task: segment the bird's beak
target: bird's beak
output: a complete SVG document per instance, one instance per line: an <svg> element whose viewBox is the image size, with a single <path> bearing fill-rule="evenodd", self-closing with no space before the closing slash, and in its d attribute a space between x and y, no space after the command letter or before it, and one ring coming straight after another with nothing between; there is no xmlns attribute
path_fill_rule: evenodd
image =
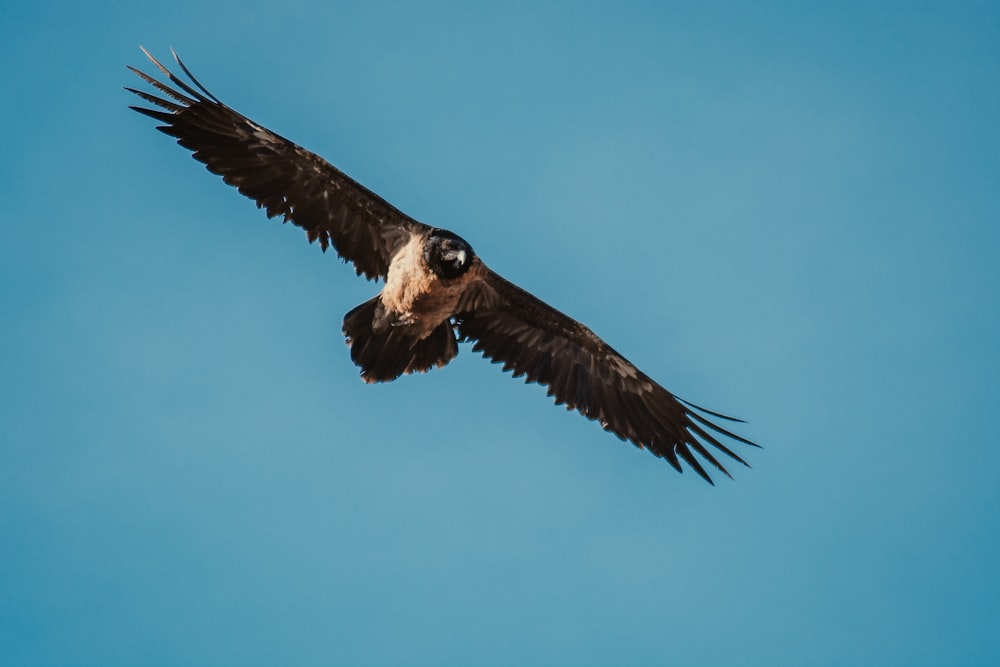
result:
<svg viewBox="0 0 1000 667"><path fill-rule="evenodd" d="M443 256L445 260L450 262L456 260L460 266L464 266L466 259L466 252L460 249L461 250L450 251L446 252Z"/></svg>

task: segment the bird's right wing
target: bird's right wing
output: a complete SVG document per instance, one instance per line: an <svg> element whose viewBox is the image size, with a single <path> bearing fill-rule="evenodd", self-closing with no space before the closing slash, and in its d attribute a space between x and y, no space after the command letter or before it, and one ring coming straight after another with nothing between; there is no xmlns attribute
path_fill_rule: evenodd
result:
<svg viewBox="0 0 1000 667"><path fill-rule="evenodd" d="M483 265L478 280L469 285L454 319L462 340L474 342L474 349L526 381L546 385L557 404L563 404L600 423L602 427L666 460L680 472L682 459L710 484L711 478L693 454L699 455L724 474L730 475L705 444L746 466L743 459L721 442L718 436L724 436L752 446L756 444L723 428L700 413L732 421L740 421L696 406L676 397L640 370L585 326L508 281Z"/></svg>
<svg viewBox="0 0 1000 667"><path fill-rule="evenodd" d="M357 273L372 279L386 276L391 259L413 234L431 229L409 217L317 155L261 126L222 103L199 83L174 53L175 60L194 85L182 81L144 49L146 55L175 88L133 67L128 68L170 99L130 88L126 89L163 110L134 106L130 108L165 123L157 129L177 138L177 143L193 152L193 157L264 209L269 217L280 216L305 230L310 242L318 240L324 252L331 244L341 257L354 263Z"/></svg>

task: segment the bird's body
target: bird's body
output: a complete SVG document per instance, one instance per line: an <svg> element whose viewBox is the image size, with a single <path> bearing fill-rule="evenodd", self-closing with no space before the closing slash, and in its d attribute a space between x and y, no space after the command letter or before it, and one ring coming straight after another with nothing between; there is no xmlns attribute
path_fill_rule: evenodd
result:
<svg viewBox="0 0 1000 667"><path fill-rule="evenodd" d="M131 89L127 89L163 110L131 107L164 123L159 129L173 137L213 172L251 198L271 217L280 215L305 230L310 242L318 240L324 251L331 246L363 276L386 281L381 292L345 315L343 328L352 356L366 382L392 381L402 375L446 365L457 354L459 341L474 341L473 349L529 381L546 385L556 400L598 422L607 430L669 461L679 472L681 458L711 483L695 452L725 474L729 474L705 446L705 442L740 463L746 463L709 431L754 445L702 416L699 411L723 419L732 419L682 401L656 383L586 327L488 269L468 243L454 233L415 221L320 158L232 110L207 91L177 58L194 87L177 78L147 52L151 61L178 88L173 88L136 69L130 69L170 99Z"/></svg>
<svg viewBox="0 0 1000 667"><path fill-rule="evenodd" d="M380 299L383 307L392 317L392 326L407 326L415 338L424 338L438 325L451 317L456 311L466 282L470 279L479 279L478 273L468 277L464 274L453 279L443 278L434 273L425 258L426 237L416 235L392 257Z"/></svg>

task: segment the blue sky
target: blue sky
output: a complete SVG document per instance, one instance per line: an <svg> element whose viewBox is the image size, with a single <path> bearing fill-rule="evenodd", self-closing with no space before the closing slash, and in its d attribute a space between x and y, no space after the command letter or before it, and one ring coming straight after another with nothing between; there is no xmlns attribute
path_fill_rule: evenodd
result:
<svg viewBox="0 0 1000 667"><path fill-rule="evenodd" d="M1000 495L996 422L1000 401L1000 14L995 3L503 3L6 3L1 10L3 121L0 376L0 664L601 665L990 665L1000 663ZM714 488L618 440L464 349L448 368L378 386L362 384L339 331L343 314L379 289L258 211L132 111L126 63L146 67L139 43L165 58L173 45L206 86L231 106L324 156L416 218L460 232L494 269L587 324L669 389L702 405L749 419L742 432L766 446Z"/></svg>

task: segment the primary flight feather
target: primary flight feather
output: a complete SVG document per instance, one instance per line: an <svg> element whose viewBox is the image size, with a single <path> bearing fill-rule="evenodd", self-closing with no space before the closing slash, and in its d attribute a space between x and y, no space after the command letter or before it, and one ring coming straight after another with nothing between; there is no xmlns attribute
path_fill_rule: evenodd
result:
<svg viewBox="0 0 1000 667"><path fill-rule="evenodd" d="M740 422L681 400L656 383L587 328L490 270L466 241L452 232L417 222L315 154L266 129L222 103L201 84L174 53L175 61L191 82L184 82L144 49L144 53L172 86L135 68L128 67L162 95L126 88L157 108L130 107L163 123L158 129L171 136L224 181L258 203L270 217L280 216L305 230L310 243L317 240L324 251L332 246L340 257L353 263L358 274L385 281L381 292L345 315L343 329L352 356L366 382L392 381L402 375L445 365L458 354L458 342L473 341L473 349L529 382L544 384L556 401L598 422L607 430L665 459L680 472L682 459L710 484L712 480L694 453L728 476L728 471L706 445L747 466L746 462L718 439L723 436L754 447L754 443L718 425L700 413Z"/></svg>

